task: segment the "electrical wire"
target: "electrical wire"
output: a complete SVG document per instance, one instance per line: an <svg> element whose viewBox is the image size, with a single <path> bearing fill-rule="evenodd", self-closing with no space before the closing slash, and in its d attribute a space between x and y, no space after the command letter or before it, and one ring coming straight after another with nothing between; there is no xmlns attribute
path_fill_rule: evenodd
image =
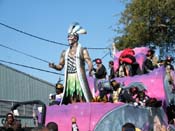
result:
<svg viewBox="0 0 175 131"><path fill-rule="evenodd" d="M33 35L29 33L27 33L18 29L15 28L7 25L0 22L0 26L1 25L8 28L16 31L20 33L22 33L29 36L42 40L52 43L58 44L61 45L67 46L69 45L57 42L43 38ZM39 58L29 54L23 52L13 48L6 46L2 44L0 44L1 47L8 49L13 51L24 55L30 57L41 61L46 63L50 63L49 61ZM104 55L101 59L105 58L109 53L110 55L111 49L109 48L86 48L88 49L97 50L102 50L100 49L104 50L107 49L110 51ZM12 65L12 62L9 62L9 64L11 63ZM28 66L22 65L23 66L27 67ZM34 68L36 67L32 67L30 68ZM13 64L15 64L14 62ZM19 63L18 65L20 65Z"/></svg>
<svg viewBox="0 0 175 131"><path fill-rule="evenodd" d="M102 57L100 58L103 59L107 56L107 55L111 53L110 51L108 52Z"/></svg>
<svg viewBox="0 0 175 131"><path fill-rule="evenodd" d="M24 55L38 60L42 61L46 63L50 63L50 62L40 58L34 56L23 52L10 47L6 46L2 44L0 44L1 47L8 49L13 51ZM111 49L110 51L109 49L109 53L108 51L103 57L100 58L103 59L109 54L110 54ZM96 65L95 63L93 66Z"/></svg>
<svg viewBox="0 0 175 131"><path fill-rule="evenodd" d="M24 55L30 57L41 61L47 63L51 63L49 61L39 58L29 54L23 52L16 49L12 48L8 46L6 46L2 44L0 44L1 47L8 49L13 51ZM109 48L109 52L104 55L101 59L105 58L107 55L111 53L111 51Z"/></svg>
<svg viewBox="0 0 175 131"><path fill-rule="evenodd" d="M46 63L50 63L50 62L45 60L31 55L23 52L10 47L6 46L2 44L0 44L1 47L8 49L13 51L24 55L38 60L42 61Z"/></svg>
<svg viewBox="0 0 175 131"><path fill-rule="evenodd" d="M87 47L87 49L94 50L110 50L110 48L95 48Z"/></svg>
<svg viewBox="0 0 175 131"><path fill-rule="evenodd" d="M110 51L108 52L102 57L100 58L103 59L109 54L110 54ZM95 66L97 64L95 63L92 65Z"/></svg>
<svg viewBox="0 0 175 131"><path fill-rule="evenodd" d="M0 60L0 62L6 63L19 66L32 69L45 72L54 74L64 76L64 74L50 71L38 68L30 66L28 66L21 64L16 63L3 60Z"/></svg>
<svg viewBox="0 0 175 131"><path fill-rule="evenodd" d="M8 28L18 32L29 36L34 38L48 42L59 45L70 46L67 44L65 44L54 41L43 38L29 33L23 31L10 26L0 22L0 26L1 25Z"/></svg>
<svg viewBox="0 0 175 131"><path fill-rule="evenodd" d="M29 36L37 39L45 41L51 43L59 45L70 46L67 44L65 44L58 42L46 39L47 38L44 38L31 34L18 29L8 25L1 22L0 21L0 25L4 26L5 27L13 30L18 32ZM87 47L87 49L98 50L105 50L110 48L93 48Z"/></svg>

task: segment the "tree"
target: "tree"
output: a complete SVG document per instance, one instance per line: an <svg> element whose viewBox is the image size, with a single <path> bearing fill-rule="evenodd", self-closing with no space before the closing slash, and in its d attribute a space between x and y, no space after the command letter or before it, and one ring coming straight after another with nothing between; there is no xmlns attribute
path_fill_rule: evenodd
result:
<svg viewBox="0 0 175 131"><path fill-rule="evenodd" d="M148 46L151 44L158 46L162 49L166 49L165 52L169 49L174 49L175 35L175 0L131 0L131 2L126 4L126 8L123 13L122 11L121 17L119 21L119 26L117 30L116 29L117 33L122 33L122 35L114 38L114 42L116 46L116 48L120 50L125 48L127 47L134 48L132 47Z"/></svg>

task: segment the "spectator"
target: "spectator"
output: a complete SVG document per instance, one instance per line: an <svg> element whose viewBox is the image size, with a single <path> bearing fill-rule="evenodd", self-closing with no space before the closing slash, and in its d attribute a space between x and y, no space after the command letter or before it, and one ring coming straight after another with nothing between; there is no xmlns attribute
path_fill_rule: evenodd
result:
<svg viewBox="0 0 175 131"><path fill-rule="evenodd" d="M65 65L65 78L63 96L61 103L65 104L79 102L88 102L92 101L92 96L88 83L86 76L85 67L85 61L88 65L89 74L91 75L91 73L93 66L87 49L82 47L81 46L78 41L79 39L79 34L86 34L86 30L85 30L77 23L73 23L75 24L71 25L68 31L68 35L69 49L68 47L67 51L63 51L61 55L60 61L58 65L56 65L53 63L49 63L49 67L53 68L57 70L62 70L64 67Z"/></svg>
<svg viewBox="0 0 175 131"><path fill-rule="evenodd" d="M173 58L169 56L168 56L165 61L164 67L165 66L166 73L168 80L169 84L172 88L172 91L174 94L175 90L175 84L172 72L173 70L174 72L174 68L172 64L171 63L173 60Z"/></svg>
<svg viewBox="0 0 175 131"><path fill-rule="evenodd" d="M133 99L133 94L131 93L129 89L123 88L120 95L120 100L121 102L130 103L134 103L135 101L134 97Z"/></svg>
<svg viewBox="0 0 175 131"><path fill-rule="evenodd" d="M162 101L160 100L155 99L157 98L151 98L150 96L149 100L146 101L146 106L151 107L161 107L162 105Z"/></svg>
<svg viewBox="0 0 175 131"><path fill-rule="evenodd" d="M55 99L58 103L58 105L61 101L63 97L63 90L64 88L62 84L61 83L57 83L56 86L56 99Z"/></svg>
<svg viewBox="0 0 175 131"><path fill-rule="evenodd" d="M122 126L122 131L137 131L135 129L135 125L131 123L127 123Z"/></svg>
<svg viewBox="0 0 175 131"><path fill-rule="evenodd" d="M167 99L166 97L166 102L170 104L175 104L175 79L174 68L172 64L171 63L173 60L173 58L169 56L168 57L167 56L164 64L165 70L166 75L165 73L165 84L166 86L165 91L167 95L166 94Z"/></svg>
<svg viewBox="0 0 175 131"><path fill-rule="evenodd" d="M114 63L113 61L109 61L109 66L110 70L109 81L114 78L115 78Z"/></svg>
<svg viewBox="0 0 175 131"><path fill-rule="evenodd" d="M170 68L173 72L174 70L174 66L171 64L174 59L170 56L167 56L165 61L164 64L165 68L168 66L170 66Z"/></svg>
<svg viewBox="0 0 175 131"><path fill-rule="evenodd" d="M72 117L71 122L72 120L72 131L79 131L76 121L76 117Z"/></svg>
<svg viewBox="0 0 175 131"><path fill-rule="evenodd" d="M7 113L4 125L3 125L5 129L10 129L8 130L12 129L15 130L21 127L19 127L20 124L18 120L18 123L15 119L13 114L11 113Z"/></svg>
<svg viewBox="0 0 175 131"><path fill-rule="evenodd" d="M93 70L95 73L94 87L95 85L94 90L96 95L97 90L99 92L99 96L102 98L104 95L103 96L104 92L104 87L99 85L104 85L102 83L105 81L107 73L105 66L102 64L102 60L98 58L94 60L97 66L96 68L93 68Z"/></svg>
<svg viewBox="0 0 175 131"><path fill-rule="evenodd" d="M143 64L143 72L144 74L149 73L156 67L153 65L152 57L153 58L155 51L150 49L150 51L149 49L146 55L146 59Z"/></svg>
<svg viewBox="0 0 175 131"><path fill-rule="evenodd" d="M118 77L131 76L136 75L132 73L136 72L138 71L133 71L133 64L136 63L136 60L134 56L135 54L134 50L133 50L129 48L128 48L124 50L123 51L120 56L119 59L119 68L117 70L117 75Z"/></svg>
<svg viewBox="0 0 175 131"><path fill-rule="evenodd" d="M50 94L49 98L50 100L49 105L55 105L55 104L59 105L63 97L63 88L64 88L62 84L61 83L57 83L55 87L55 90L56 94Z"/></svg>
<svg viewBox="0 0 175 131"><path fill-rule="evenodd" d="M133 87L130 88L129 91L133 98L133 99L137 99L136 98L138 95L139 90L138 87L133 86Z"/></svg>
<svg viewBox="0 0 175 131"><path fill-rule="evenodd" d="M58 131L58 127L57 123L53 122L49 122L46 126L49 131Z"/></svg>
<svg viewBox="0 0 175 131"><path fill-rule="evenodd" d="M146 95L144 91L139 91L137 96L136 97L135 105L146 106L146 104L149 100L149 96Z"/></svg>
<svg viewBox="0 0 175 131"><path fill-rule="evenodd" d="M122 85L115 80L112 80L111 83L111 85L113 89L111 97L111 101L114 103L118 103L116 102L120 101L120 97L122 89L121 86Z"/></svg>
<svg viewBox="0 0 175 131"><path fill-rule="evenodd" d="M105 79L107 74L106 68L105 67L102 63L102 60L100 58L96 58L98 59L95 59L95 62L97 66L97 68L93 68L93 70L95 73L95 78L98 79Z"/></svg>

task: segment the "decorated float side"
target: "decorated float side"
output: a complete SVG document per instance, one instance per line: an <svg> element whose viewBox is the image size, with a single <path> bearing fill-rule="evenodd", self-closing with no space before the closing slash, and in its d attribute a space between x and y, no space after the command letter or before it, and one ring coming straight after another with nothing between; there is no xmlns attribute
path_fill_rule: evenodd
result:
<svg viewBox="0 0 175 131"><path fill-rule="evenodd" d="M76 117L76 122L78 127L80 131L120 131L122 127L125 123L130 122L134 124L138 129L145 131L150 131L154 129L155 123L157 123L175 130L175 128L168 122L173 118L175 118L175 113L173 114L172 108L168 108L175 104L175 95L173 92L171 82L170 84L164 68L165 67L161 66L146 74L141 74L132 76L122 77L115 77L114 80L123 84L122 89L129 89L136 86L140 90L144 90L147 96L153 100L149 106L143 106L138 104L132 103L118 102L114 103L108 102L100 102L78 103L58 106L58 105L47 106L40 120L40 123L45 125L50 122L56 122L58 125L60 131L68 131L72 130L72 123L71 121L72 117ZM142 48L137 48L133 49L135 53L134 55L139 66L142 71L143 62L146 58L146 54L149 49L144 47L140 47ZM118 62L122 52L117 52L114 58L114 66L116 70L119 66ZM94 89L94 77L88 77L89 85L93 95L95 98ZM175 75L173 71L172 73L173 79L175 79ZM154 101L155 99L157 103L155 105ZM107 80L102 82L110 82ZM109 85L108 83L104 85Z"/></svg>
<svg viewBox="0 0 175 131"><path fill-rule="evenodd" d="M71 117L75 116L77 119L77 123L80 130L92 130L99 131L104 130L106 131L121 130L122 125L128 122L132 122L137 127L143 130L152 130L154 121L157 116L161 124L168 126L168 118L166 112L166 108L170 103L170 102L175 95L169 90L170 86L167 81L166 75L164 67L160 67L155 69L151 73L125 77L120 78L116 77L115 80L126 85L122 88L130 88L134 86L137 86L146 90L146 94L151 98L155 98L157 101L161 101L161 106L157 107L150 107L136 106L132 104L124 103L120 102L116 103L111 103L107 102L107 103L102 102L82 103L73 104L58 106L60 107L54 106L47 107L46 119L46 123L53 121L57 122L59 126L60 130L67 130L65 129L71 130ZM134 49L135 54L134 55L139 66L142 71L142 69L144 60L146 59L146 54L149 49L144 47L139 48ZM118 64L119 56L121 55L122 51L115 54L114 60L114 66L116 70L119 66ZM94 93L94 78L90 77L89 76L88 80L92 93Z"/></svg>

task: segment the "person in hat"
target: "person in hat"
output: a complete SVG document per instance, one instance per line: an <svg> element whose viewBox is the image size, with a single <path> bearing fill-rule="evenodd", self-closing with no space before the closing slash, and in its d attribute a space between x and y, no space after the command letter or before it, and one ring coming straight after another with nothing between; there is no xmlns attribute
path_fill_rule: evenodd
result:
<svg viewBox="0 0 175 131"><path fill-rule="evenodd" d="M63 88L64 90L63 84L62 84L58 82L55 86L55 90L56 94L50 94L49 97L49 103L50 107L52 105L59 105L63 97Z"/></svg>
<svg viewBox="0 0 175 131"><path fill-rule="evenodd" d="M100 79L105 79L107 74L107 72L105 66L103 64L101 59L100 58L96 58L98 59L95 59L95 62L97 67L95 68L93 68L93 70L95 73L95 78Z"/></svg>
<svg viewBox="0 0 175 131"><path fill-rule="evenodd" d="M98 97L98 94L102 100L104 96L105 98L105 91L103 86L103 82L105 81L107 73L105 66L103 64L101 59L100 58L96 58L94 61L96 64L96 68L93 68L94 74L95 75L94 84L95 88L94 86L95 91L95 95L96 93Z"/></svg>
<svg viewBox="0 0 175 131"><path fill-rule="evenodd" d="M119 57L119 66L117 70L117 75L118 77L131 76L135 75L134 72L136 71L133 71L133 64L136 63L135 54L134 50L130 48L127 48L123 50Z"/></svg>
<svg viewBox="0 0 175 131"><path fill-rule="evenodd" d="M57 70L62 70L65 66L65 77L63 95L63 100L60 102L64 104L79 102L88 102L92 101L92 96L88 83L86 76L85 65L85 61L88 65L88 69L90 76L93 66L87 49L82 47L80 43L78 42L79 38L79 34L85 34L87 33L85 29L82 28L79 24L80 23L73 23L70 27L68 31L68 37L69 48L65 51L63 51L61 55L60 61L57 66L53 63L49 63L49 67L53 68Z"/></svg>

